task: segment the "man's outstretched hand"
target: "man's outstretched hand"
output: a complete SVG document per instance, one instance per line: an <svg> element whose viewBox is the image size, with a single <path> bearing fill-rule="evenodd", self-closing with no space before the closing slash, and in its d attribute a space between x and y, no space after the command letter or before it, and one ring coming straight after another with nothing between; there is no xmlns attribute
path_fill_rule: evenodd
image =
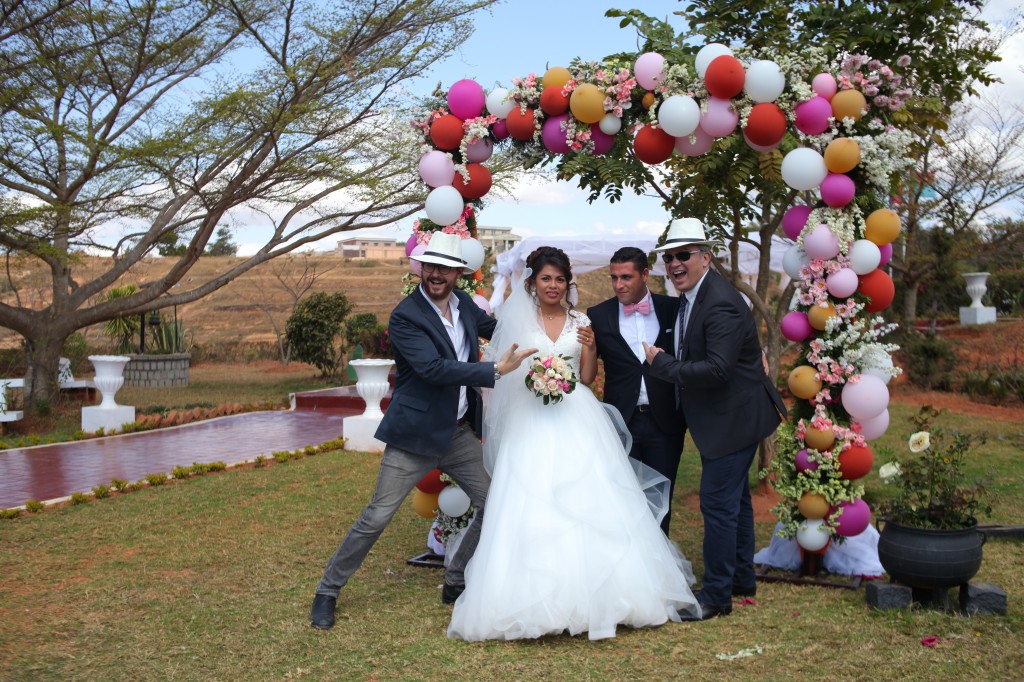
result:
<svg viewBox="0 0 1024 682"><path fill-rule="evenodd" d="M496 364L496 368L502 376L518 368L524 359L538 352L538 348L534 348L518 351L518 344L513 344L502 356Z"/></svg>

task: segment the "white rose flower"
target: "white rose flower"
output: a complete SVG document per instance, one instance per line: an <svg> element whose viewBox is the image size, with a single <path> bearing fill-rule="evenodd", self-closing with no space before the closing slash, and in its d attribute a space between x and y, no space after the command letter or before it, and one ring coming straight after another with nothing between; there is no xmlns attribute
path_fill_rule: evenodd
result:
<svg viewBox="0 0 1024 682"><path fill-rule="evenodd" d="M879 475L884 483L888 484L901 475L901 470L899 464L895 462L891 462L881 466L879 470Z"/></svg>
<svg viewBox="0 0 1024 682"><path fill-rule="evenodd" d="M930 445L930 433L926 431L913 433L909 440L909 448L911 452L918 453L927 449Z"/></svg>
<svg viewBox="0 0 1024 682"><path fill-rule="evenodd" d="M533 387L535 391L539 392L545 388L545 384L542 380L538 379L534 379L533 383Z"/></svg>

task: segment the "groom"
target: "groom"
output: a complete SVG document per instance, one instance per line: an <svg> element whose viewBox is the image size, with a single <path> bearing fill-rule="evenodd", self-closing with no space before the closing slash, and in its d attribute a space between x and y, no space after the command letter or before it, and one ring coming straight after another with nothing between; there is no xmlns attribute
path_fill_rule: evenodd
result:
<svg viewBox="0 0 1024 682"><path fill-rule="evenodd" d="M610 259L610 275L615 296L587 310L597 342L597 354L603 361L605 372L604 402L611 404L620 412L633 440L630 456L661 473L670 481L669 502L675 484L686 427L677 405L674 385L652 375L644 354L643 343L670 348L673 344L673 323L677 316L678 299L649 292L648 286L649 272L646 252L634 247L622 247ZM668 536L671 512L671 507L660 525Z"/></svg>
<svg viewBox="0 0 1024 682"><path fill-rule="evenodd" d="M477 545L483 520L484 506L490 479L483 466L481 442L471 429L477 406L467 398L467 386L493 387L499 377L517 368L537 348L518 352L513 344L497 363L479 362L478 337L490 338L496 324L465 292L455 290L456 280L467 270L459 236L435 232L425 253L413 258L422 264L421 285L395 308L389 320L389 333L396 364L396 376L392 398L375 436L386 444L373 497L328 563L313 600L309 621L315 629L330 629L334 624L338 593L361 564L405 498L424 475L436 467L449 474L470 497L477 514L446 570L442 602L453 604L464 588L464 570Z"/></svg>

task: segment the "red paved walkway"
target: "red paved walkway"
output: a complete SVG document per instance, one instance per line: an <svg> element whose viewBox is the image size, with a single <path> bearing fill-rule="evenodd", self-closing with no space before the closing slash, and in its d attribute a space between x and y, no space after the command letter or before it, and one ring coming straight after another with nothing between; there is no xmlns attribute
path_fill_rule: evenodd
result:
<svg viewBox="0 0 1024 682"><path fill-rule="evenodd" d="M0 509L19 506L29 499L44 501L66 496L76 491L87 492L96 484L108 484L114 478L137 481L152 473L168 473L176 466L222 461L229 464L252 459L259 455L269 456L274 451L292 450L325 442L342 436L343 417L363 412L362 401L357 396L358 406L339 404L336 390L326 393L333 398L328 409L320 408L304 394L297 396L298 409L291 411L259 412L242 414L175 427L118 436L0 451Z"/></svg>

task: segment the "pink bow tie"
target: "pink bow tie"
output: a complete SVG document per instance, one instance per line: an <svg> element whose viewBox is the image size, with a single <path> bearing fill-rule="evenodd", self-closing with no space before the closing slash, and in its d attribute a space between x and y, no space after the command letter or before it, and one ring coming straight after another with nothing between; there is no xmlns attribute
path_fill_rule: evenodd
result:
<svg viewBox="0 0 1024 682"><path fill-rule="evenodd" d="M627 316L631 315L635 312L645 315L649 314L651 310L649 300L644 300L634 304L623 304L624 314Z"/></svg>

